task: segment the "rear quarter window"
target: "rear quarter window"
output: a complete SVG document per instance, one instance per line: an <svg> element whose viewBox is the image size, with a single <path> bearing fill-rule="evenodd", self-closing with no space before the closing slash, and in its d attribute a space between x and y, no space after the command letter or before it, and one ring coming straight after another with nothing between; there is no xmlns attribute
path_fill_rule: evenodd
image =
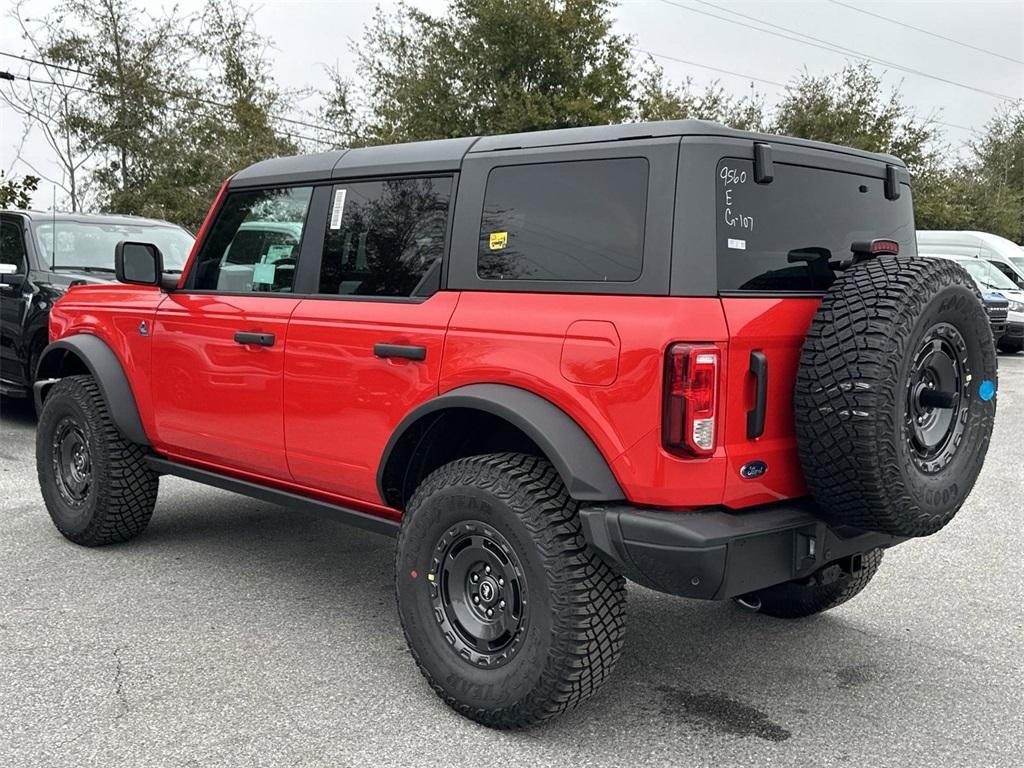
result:
<svg viewBox="0 0 1024 768"><path fill-rule="evenodd" d="M631 282L641 277L646 219L649 164L646 158L618 158L614 159L559 162L496 167L489 174L486 187L476 272L481 279L595 282Z"/></svg>
<svg viewBox="0 0 1024 768"><path fill-rule="evenodd" d="M908 185L902 185L898 200L886 200L883 179L798 165L774 163L774 180L767 184L754 183L753 161L727 158L719 162L716 174L717 214L717 263L718 283L720 291L789 292L822 292L835 280L834 264L850 257L853 242L884 238L899 241L901 255L916 255L916 243L911 197Z"/></svg>

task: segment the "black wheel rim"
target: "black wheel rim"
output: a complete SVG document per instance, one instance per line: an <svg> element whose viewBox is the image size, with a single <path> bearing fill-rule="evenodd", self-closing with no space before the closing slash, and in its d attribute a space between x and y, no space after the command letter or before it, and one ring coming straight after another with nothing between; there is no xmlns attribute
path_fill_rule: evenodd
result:
<svg viewBox="0 0 1024 768"><path fill-rule="evenodd" d="M517 556L505 537L486 524L469 521L447 531L438 541L428 577L435 615L443 635L456 653L474 665L496 667L508 662L517 651L527 624L527 593L525 576Z"/></svg>
<svg viewBox="0 0 1024 768"><path fill-rule="evenodd" d="M966 426L970 394L971 374L966 343L958 328L948 323L938 323L926 332L914 356L907 385L906 434L912 460L921 471L932 474L940 471L952 461L961 443Z"/></svg>
<svg viewBox="0 0 1024 768"><path fill-rule="evenodd" d="M82 506L88 497L92 484L92 468L90 452L84 431L72 417L64 417L55 428L52 444L52 458L55 481L60 495L67 504L74 507Z"/></svg>

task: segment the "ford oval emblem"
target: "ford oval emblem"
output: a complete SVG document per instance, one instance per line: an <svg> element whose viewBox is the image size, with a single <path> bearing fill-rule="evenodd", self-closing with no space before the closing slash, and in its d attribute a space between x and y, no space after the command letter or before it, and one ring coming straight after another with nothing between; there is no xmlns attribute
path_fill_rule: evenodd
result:
<svg viewBox="0 0 1024 768"><path fill-rule="evenodd" d="M768 467L766 463L758 460L746 463L740 470L740 475L745 479L755 479L763 476L766 472Z"/></svg>

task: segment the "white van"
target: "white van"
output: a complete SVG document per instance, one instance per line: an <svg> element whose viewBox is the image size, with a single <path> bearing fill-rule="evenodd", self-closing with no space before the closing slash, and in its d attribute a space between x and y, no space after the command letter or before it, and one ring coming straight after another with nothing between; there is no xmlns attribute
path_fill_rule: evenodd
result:
<svg viewBox="0 0 1024 768"><path fill-rule="evenodd" d="M918 251L934 254L980 257L987 260L1016 283L1019 287L1024 288L1024 249L1007 239L990 233L974 231L917 231Z"/></svg>

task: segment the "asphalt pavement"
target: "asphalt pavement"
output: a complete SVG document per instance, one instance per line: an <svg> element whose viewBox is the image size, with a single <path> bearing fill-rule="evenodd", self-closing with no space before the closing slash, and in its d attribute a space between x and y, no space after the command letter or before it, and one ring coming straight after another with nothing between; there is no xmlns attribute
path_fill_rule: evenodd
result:
<svg viewBox="0 0 1024 768"><path fill-rule="evenodd" d="M499 766L669 765L674 766L1020 766L1024 761L1024 476L1024 355L1002 356L996 429L984 471L968 503L946 530L890 550L872 584L852 602L812 619L792 623L742 611L731 604L684 601L630 585L627 647L613 680L582 709L545 726L514 733L492 732L452 714L427 688L405 648L392 595L393 542L320 517L294 512L172 478L163 478L156 512L147 532L128 545L83 549L62 539L48 519L38 488L34 460L34 421L27 406L5 399L0 407L0 766Z"/></svg>

